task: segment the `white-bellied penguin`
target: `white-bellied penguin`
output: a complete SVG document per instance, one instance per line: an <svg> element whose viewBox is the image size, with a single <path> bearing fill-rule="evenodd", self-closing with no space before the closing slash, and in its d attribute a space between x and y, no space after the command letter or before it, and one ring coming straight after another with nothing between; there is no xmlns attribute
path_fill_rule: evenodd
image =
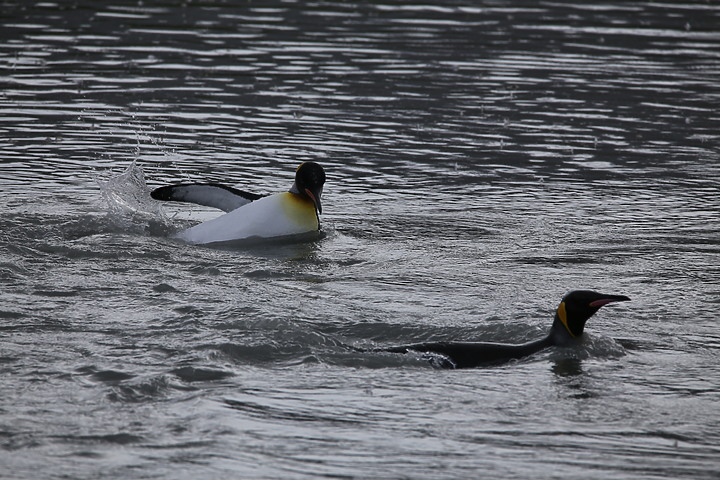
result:
<svg viewBox="0 0 720 480"><path fill-rule="evenodd" d="M429 342L374 349L372 351L399 353L416 352L443 356L448 362L441 362L442 366L453 368L467 368L494 365L525 357L551 346L566 346L574 344L582 337L586 321L603 306L610 303L630 300L627 296L602 294L593 291L579 290L571 292L564 296L555 313L554 321L548 335L544 338L524 344L508 344L477 342Z"/></svg>
<svg viewBox="0 0 720 480"><path fill-rule="evenodd" d="M319 216L322 212L321 197L326 176L322 167L314 162L304 162L297 168L294 182L289 191L268 196L258 195L215 183L190 183L171 185L158 188L151 192L151 197L157 200L168 201L188 202L220 209L228 213L179 232L176 236L190 243L204 244L256 238L286 237L314 232L320 229Z"/></svg>

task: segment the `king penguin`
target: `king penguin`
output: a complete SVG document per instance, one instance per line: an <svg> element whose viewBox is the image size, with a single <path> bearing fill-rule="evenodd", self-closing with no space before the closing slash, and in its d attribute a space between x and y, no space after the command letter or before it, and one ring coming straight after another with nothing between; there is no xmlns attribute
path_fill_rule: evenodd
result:
<svg viewBox="0 0 720 480"><path fill-rule="evenodd" d="M321 197L326 177L323 167L314 162L303 162L296 170L294 182L289 191L266 196L250 193L220 184L212 183L178 184L160 187L151 192L151 197L156 200L186 202L198 204L224 210L225 214L182 231L176 235L179 239L195 244L209 244L256 238L290 237L319 231L320 225L319 216L322 212Z"/></svg>
<svg viewBox="0 0 720 480"><path fill-rule="evenodd" d="M441 362L434 362L445 368L468 368L501 364L531 355L550 346L568 346L578 343L582 337L586 321L604 305L615 302L630 301L628 297L621 295L609 295L586 290L575 290L564 296L555 312L554 321L547 336L538 340L519 345L479 342L438 342L420 343L373 349L376 352L409 353L415 352L442 356Z"/></svg>

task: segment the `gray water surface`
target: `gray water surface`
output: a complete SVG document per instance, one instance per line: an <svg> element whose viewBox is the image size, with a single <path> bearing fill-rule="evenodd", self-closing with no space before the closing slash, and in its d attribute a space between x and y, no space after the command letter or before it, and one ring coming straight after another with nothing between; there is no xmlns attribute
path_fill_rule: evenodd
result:
<svg viewBox="0 0 720 480"><path fill-rule="evenodd" d="M34 478L363 478L454 479L461 478L716 479L720 470L720 332L720 9L714 2L439 2L435 4L344 2L152 2L3 2L0 15L0 478ZM263 194L288 189L299 162L321 162L329 176L323 199L321 240L220 249L182 244L171 234L219 212L199 207L159 204L149 199L150 188L177 181L215 181ZM435 369L421 356L358 352L350 348L435 340L525 342L545 335L562 294L580 287L631 296L632 302L607 306L588 322L585 342L576 348L552 348L506 366L453 371Z"/></svg>

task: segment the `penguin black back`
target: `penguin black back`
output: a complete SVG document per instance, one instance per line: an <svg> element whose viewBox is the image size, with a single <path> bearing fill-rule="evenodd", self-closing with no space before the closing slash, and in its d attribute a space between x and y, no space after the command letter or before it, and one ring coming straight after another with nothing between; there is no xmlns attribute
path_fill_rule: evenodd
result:
<svg viewBox="0 0 720 480"><path fill-rule="evenodd" d="M553 324L548 335L544 338L523 344L506 344L479 342L432 342L404 345L373 350L396 353L406 353L411 351L429 354L441 355L448 360L440 365L452 368L468 368L500 364L531 355L549 346L565 346L570 345L582 337L586 321L603 306L610 303L631 300L627 297L620 295L610 295L584 290L571 291L564 296L556 310Z"/></svg>

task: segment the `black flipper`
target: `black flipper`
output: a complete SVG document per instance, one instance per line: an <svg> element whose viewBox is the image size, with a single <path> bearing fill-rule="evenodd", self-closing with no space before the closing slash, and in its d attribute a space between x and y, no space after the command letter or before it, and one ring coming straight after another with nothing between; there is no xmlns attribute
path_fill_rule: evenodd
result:
<svg viewBox="0 0 720 480"><path fill-rule="evenodd" d="M151 197L156 200L167 201L188 202L220 209L226 212L229 212L260 198L264 196L243 191L224 185L212 183L197 183L193 184L179 184L160 187L151 192Z"/></svg>

